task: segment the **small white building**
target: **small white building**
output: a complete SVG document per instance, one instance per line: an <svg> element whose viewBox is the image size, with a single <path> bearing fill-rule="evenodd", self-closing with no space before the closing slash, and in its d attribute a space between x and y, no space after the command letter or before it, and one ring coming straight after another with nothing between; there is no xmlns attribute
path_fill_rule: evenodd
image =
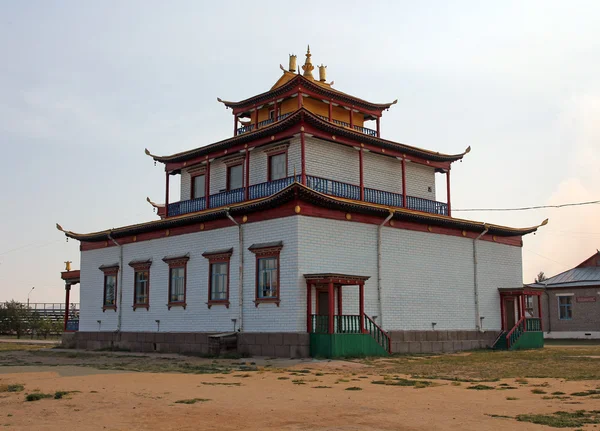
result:
<svg viewBox="0 0 600 431"><path fill-rule="evenodd" d="M166 204L154 204L161 220L81 235L61 228L68 237L81 241L80 320L74 343L83 348L121 347L134 350L209 353L221 340L234 338L238 351L255 355L288 357L335 356L405 352L451 351L491 346L502 330L499 288L522 287L522 236L535 231L539 226L519 229L452 218L450 177L451 165L469 152L447 155L380 138L380 117L393 103L375 104L335 90L325 79L325 67L320 67L318 80L312 76L313 65L308 51L302 74L296 72L296 57L291 55L289 68L269 91L239 102L220 101L234 112L234 137L169 156L148 155L166 167ZM446 177L447 203L436 202L436 172ZM181 176L181 199L175 203L168 194L170 177ZM374 129L365 128L368 121L376 123Z"/></svg>

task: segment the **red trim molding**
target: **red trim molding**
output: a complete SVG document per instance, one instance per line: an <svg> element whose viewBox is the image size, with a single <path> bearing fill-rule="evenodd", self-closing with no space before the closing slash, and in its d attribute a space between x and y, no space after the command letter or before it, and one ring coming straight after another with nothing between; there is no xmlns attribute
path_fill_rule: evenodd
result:
<svg viewBox="0 0 600 431"><path fill-rule="evenodd" d="M109 266L102 265L99 269L104 273L103 294L103 304L102 309L104 313L107 310L117 310L118 284L118 280L117 276L119 269L119 265L107 265ZM108 276L114 276L115 280L114 289L114 305L106 305L106 284Z"/></svg>
<svg viewBox="0 0 600 431"><path fill-rule="evenodd" d="M133 281L134 279L133 292L133 305L132 307L134 311L139 308L149 309L150 283L150 267L152 264L152 260L147 260L143 261L133 261L128 264L134 269L134 274ZM147 272L146 286L147 290L147 294L146 303L136 303L136 277L138 272Z"/></svg>
<svg viewBox="0 0 600 431"><path fill-rule="evenodd" d="M280 253L283 246L279 245L277 246L258 248L250 247L248 250L255 254L256 258L255 277L255 299L254 303L257 308L260 303L275 303L279 308L280 300L280 293L281 289L280 282ZM266 298L264 297L259 297L259 260L266 258L276 258L277 276L277 288L275 296Z"/></svg>
<svg viewBox="0 0 600 431"><path fill-rule="evenodd" d="M213 252L206 252L201 255L209 261L208 290L208 298L207 305L209 309L214 305L225 305L228 309L230 305L229 299L230 283L230 259L234 249L229 249L229 250ZM226 274L227 274L226 295L226 299L212 299L211 295L212 289L212 271L214 263L226 263L227 267Z"/></svg>
<svg viewBox="0 0 600 431"><path fill-rule="evenodd" d="M189 260L189 255L183 255L185 256L167 257L163 258L163 261L168 264L169 268L169 280L168 297L168 301L167 306L169 310L173 307L183 307L184 310L187 306L186 302L187 280L187 263ZM184 268L184 278L183 297L183 301L171 301L171 293L173 288L172 284L172 280L171 271L176 268Z"/></svg>

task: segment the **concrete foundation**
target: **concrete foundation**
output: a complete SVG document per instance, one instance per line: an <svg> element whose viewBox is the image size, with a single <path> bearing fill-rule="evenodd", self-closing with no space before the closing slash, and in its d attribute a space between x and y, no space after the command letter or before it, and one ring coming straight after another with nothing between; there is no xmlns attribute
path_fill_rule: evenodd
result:
<svg viewBox="0 0 600 431"><path fill-rule="evenodd" d="M481 332L475 331L467 331L441 330L439 331L390 331L391 345L392 353L431 353L454 352L467 350L490 348L500 332L492 331Z"/></svg>

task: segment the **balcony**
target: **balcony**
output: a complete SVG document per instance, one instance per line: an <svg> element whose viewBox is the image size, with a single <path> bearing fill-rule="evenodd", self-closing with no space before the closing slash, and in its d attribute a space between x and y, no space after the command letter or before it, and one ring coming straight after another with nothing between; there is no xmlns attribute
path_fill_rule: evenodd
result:
<svg viewBox="0 0 600 431"><path fill-rule="evenodd" d="M331 122L339 126L352 129L367 135L375 137L377 136L377 131L371 129L355 125L351 127L349 123L334 119L332 119ZM291 115L291 111L290 113L283 114L277 117L277 119L269 119L258 122L258 129L265 127L277 121L280 121ZM250 132L256 129L255 124L248 124L248 125L241 127L236 130L238 135L245 133ZM317 116L325 121L329 121L328 117L316 114Z"/></svg>
<svg viewBox="0 0 600 431"><path fill-rule="evenodd" d="M324 194L360 201L360 187L356 185L319 177L306 175L306 186L311 189ZM249 186L248 195L250 200L266 197L274 194L282 190L294 182L294 177L292 176L273 181L261 183ZM364 201L371 203L394 207L404 207L403 195L395 193L368 188L364 188ZM446 203L426 199L412 196L406 196L406 208L423 212L441 215L448 215L448 208ZM210 195L209 208L221 207L245 201L245 188L240 188L234 190L222 192ZM177 202L169 204L168 211L168 216L175 216L206 210L206 198L200 198ZM300 181L299 174L295 180Z"/></svg>

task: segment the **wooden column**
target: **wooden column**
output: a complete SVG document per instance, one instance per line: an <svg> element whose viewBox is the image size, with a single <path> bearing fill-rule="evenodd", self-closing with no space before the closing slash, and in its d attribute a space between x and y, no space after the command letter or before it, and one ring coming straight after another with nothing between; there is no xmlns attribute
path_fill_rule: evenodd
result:
<svg viewBox="0 0 600 431"><path fill-rule="evenodd" d="M237 114L234 114L234 136L237 136L237 132L238 128L237 126L238 122L238 118Z"/></svg>
<svg viewBox="0 0 600 431"><path fill-rule="evenodd" d="M359 284L359 312L360 328L361 332L364 332L364 327L365 329L364 322L364 284Z"/></svg>
<svg viewBox="0 0 600 431"><path fill-rule="evenodd" d="M307 280L307 332L310 333L312 332L312 287L311 283Z"/></svg>
<svg viewBox="0 0 600 431"><path fill-rule="evenodd" d="M67 325L69 313L70 293L71 285L67 283L65 285L66 298L65 299L65 309L64 322L64 326L63 331L66 332L67 330Z"/></svg>
<svg viewBox="0 0 600 431"><path fill-rule="evenodd" d="M520 295L521 311L521 317L522 319L525 315L525 295L523 294ZM526 330L526 325L524 325L524 330Z"/></svg>
<svg viewBox="0 0 600 431"><path fill-rule="evenodd" d="M376 134L379 139L380 136L380 117L376 117Z"/></svg>
<svg viewBox="0 0 600 431"><path fill-rule="evenodd" d="M245 170L245 200L249 200L249 184L250 164L250 153L249 149L246 149Z"/></svg>
<svg viewBox="0 0 600 431"><path fill-rule="evenodd" d="M301 91L299 91L298 94L298 106L297 106L299 110L301 108L303 104L302 95Z"/></svg>
<svg viewBox="0 0 600 431"><path fill-rule="evenodd" d="M538 317L540 320L540 330L543 331L542 312L541 295L537 295L538 311Z"/></svg>
<svg viewBox="0 0 600 431"><path fill-rule="evenodd" d="M335 313L334 306L334 284L330 280L328 287L328 333L333 335L334 331L334 317Z"/></svg>
<svg viewBox="0 0 600 431"><path fill-rule="evenodd" d="M354 124L353 117L353 110L354 109L350 108L350 116L349 120L350 128L353 128Z"/></svg>
<svg viewBox="0 0 600 431"><path fill-rule="evenodd" d="M169 173L170 172L166 171L166 183L165 202L165 218L168 218L169 214Z"/></svg>
<svg viewBox="0 0 600 431"><path fill-rule="evenodd" d="M329 103L329 108L328 117L330 123L332 120L332 111L333 105L331 101Z"/></svg>
<svg viewBox="0 0 600 431"><path fill-rule="evenodd" d="M211 165L210 160L206 160L206 165L205 190L205 209L208 209L210 206L210 167Z"/></svg>
<svg viewBox="0 0 600 431"><path fill-rule="evenodd" d="M359 150L359 175L360 195L360 200L364 202L364 182L363 161L363 152L362 148L360 149Z"/></svg>
<svg viewBox="0 0 600 431"><path fill-rule="evenodd" d="M406 185L406 162L404 156L401 161L402 177L402 187L403 203L403 207L407 207Z"/></svg>
<svg viewBox="0 0 600 431"><path fill-rule="evenodd" d="M500 300L501 318L501 328L504 332L505 328L505 313L504 302L504 298L501 294L500 296Z"/></svg>
<svg viewBox="0 0 600 431"><path fill-rule="evenodd" d="M306 186L306 173L305 152L305 135L304 131L301 131L300 135L301 141L301 183Z"/></svg>
<svg viewBox="0 0 600 431"><path fill-rule="evenodd" d="M255 130L259 129L258 128L258 109L255 107L254 115L255 119Z"/></svg>
<svg viewBox="0 0 600 431"><path fill-rule="evenodd" d="M448 169L446 173L447 191L447 206L448 216L451 216L451 206L450 187L450 167L448 167Z"/></svg>
<svg viewBox="0 0 600 431"><path fill-rule="evenodd" d="M274 116L273 121L276 122L278 118L278 106L276 98L274 101Z"/></svg>
<svg viewBox="0 0 600 431"><path fill-rule="evenodd" d="M337 314L341 316L343 314L342 307L342 287L340 284L337 289L337 307L338 309Z"/></svg>

